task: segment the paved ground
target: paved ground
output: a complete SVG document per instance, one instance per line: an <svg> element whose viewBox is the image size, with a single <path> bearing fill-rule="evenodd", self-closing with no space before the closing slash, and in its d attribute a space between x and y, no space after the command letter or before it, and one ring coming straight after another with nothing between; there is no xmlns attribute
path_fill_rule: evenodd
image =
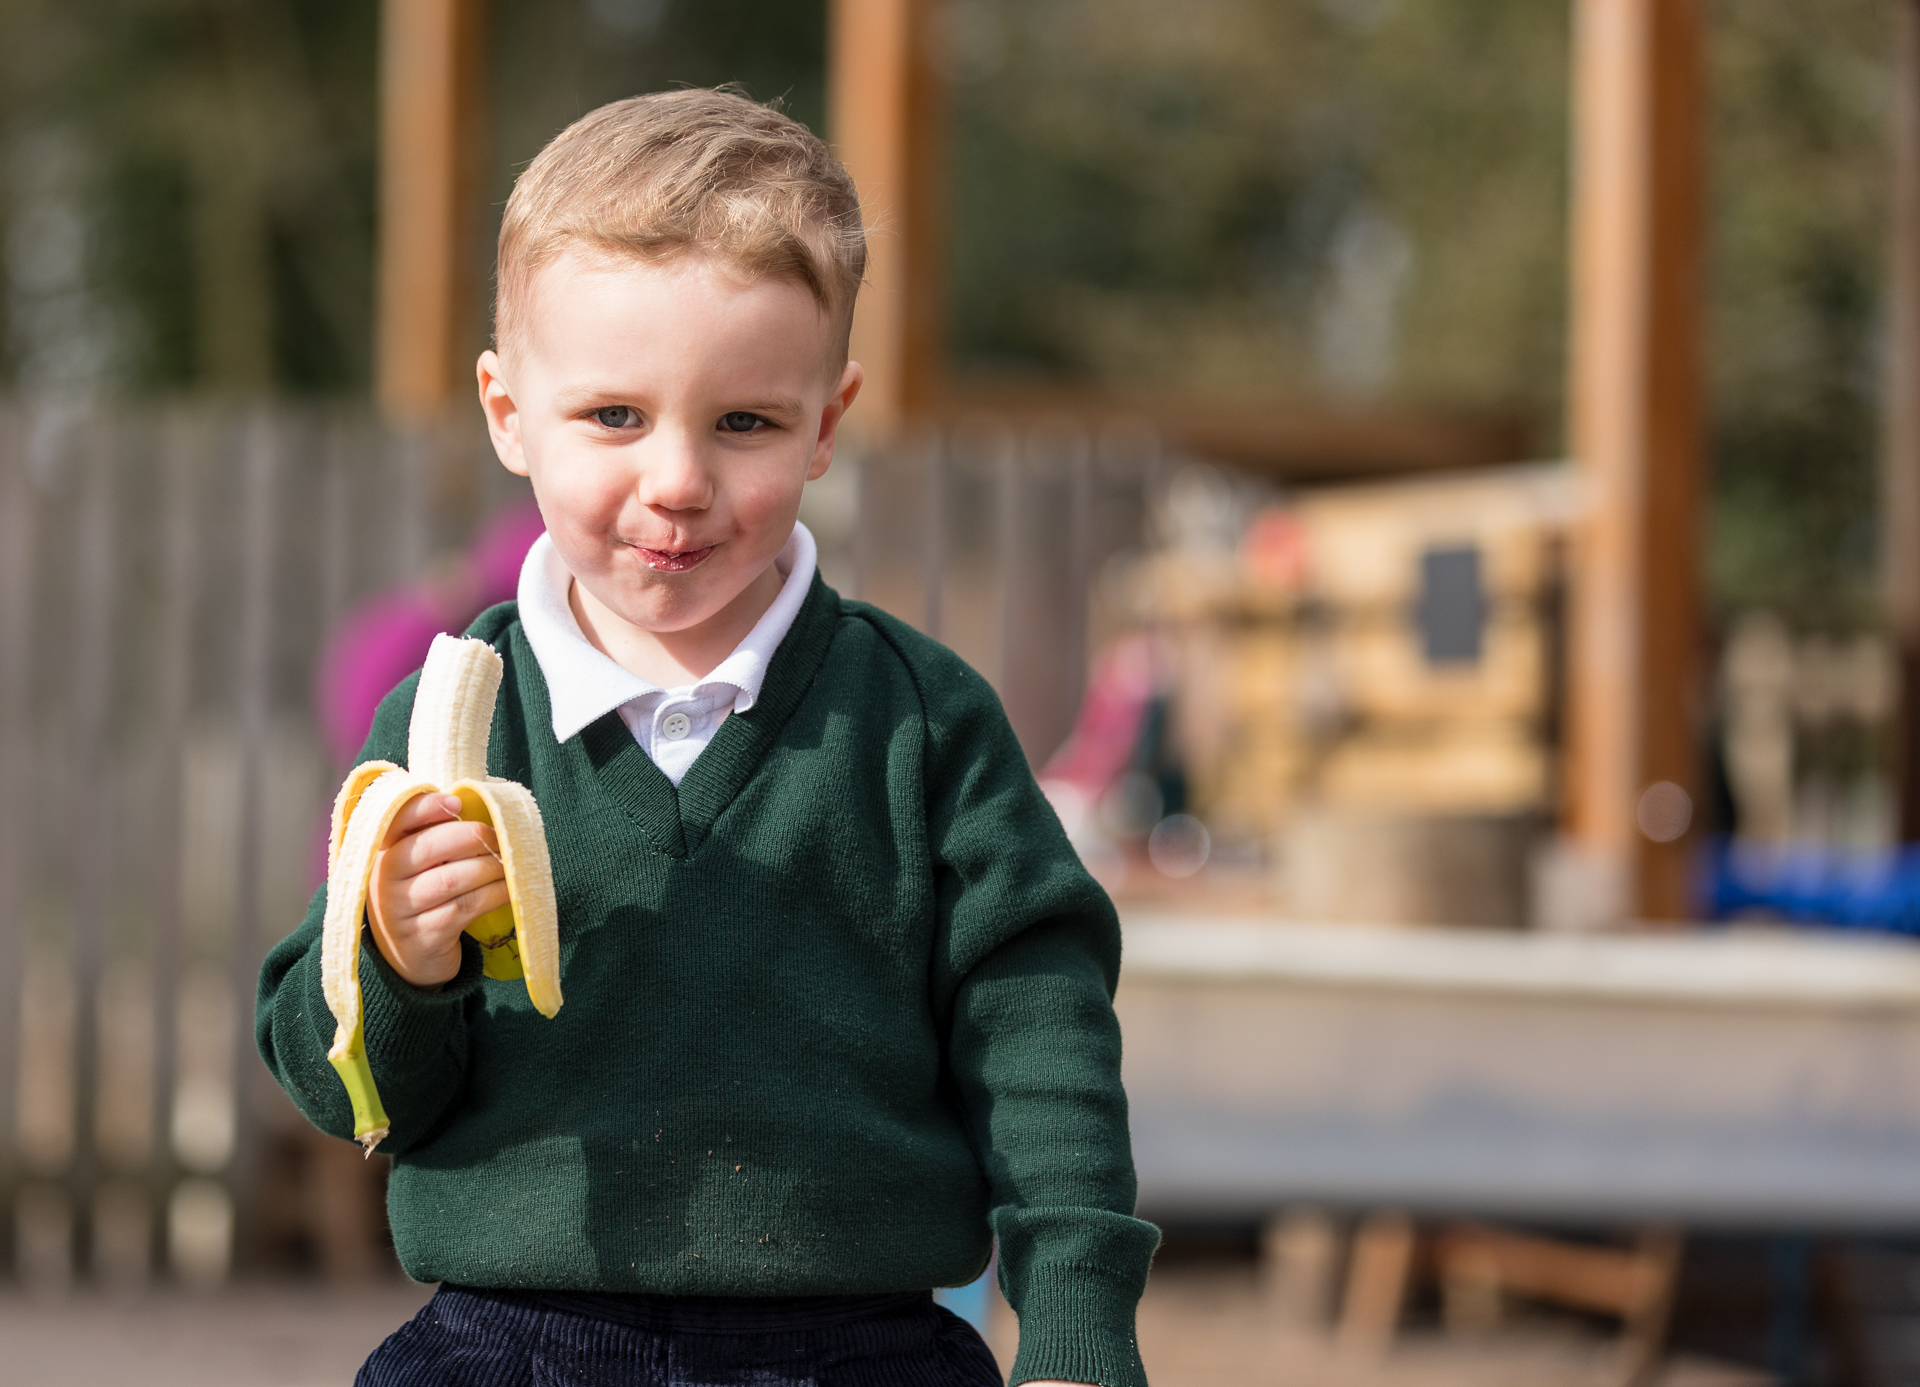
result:
<svg viewBox="0 0 1920 1387"><path fill-rule="evenodd" d="M133 1300L77 1296L57 1302L11 1296L0 1298L0 1382L10 1387L305 1387L348 1387L364 1356L426 1299L427 1289L402 1282L379 1291L344 1294L304 1287L235 1291L212 1298L157 1294Z"/></svg>
<svg viewBox="0 0 1920 1387"><path fill-rule="evenodd" d="M0 1383L19 1387L348 1387L363 1356L425 1300L426 1289L404 1284L352 1295L302 1287L258 1288L207 1298L157 1294L132 1301L83 1296L52 1302L0 1296ZM1410 1339L1378 1363L1343 1358L1321 1340L1273 1331L1249 1274L1194 1269L1156 1276L1141 1315L1142 1347L1155 1387L1488 1387L1606 1387L1608 1358L1604 1341L1509 1334L1489 1343L1465 1344L1432 1337ZM1766 1379L1700 1362L1670 1365L1662 1387L1764 1387ZM996 1333L996 1350L1010 1359L1010 1335Z"/></svg>

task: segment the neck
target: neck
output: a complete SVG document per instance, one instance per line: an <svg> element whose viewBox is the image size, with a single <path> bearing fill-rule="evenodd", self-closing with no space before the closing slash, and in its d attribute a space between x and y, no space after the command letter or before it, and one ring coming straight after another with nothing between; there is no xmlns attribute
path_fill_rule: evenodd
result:
<svg viewBox="0 0 1920 1387"><path fill-rule="evenodd" d="M584 636L594 647L637 676L665 689L696 683L707 676L738 647L779 595L784 582L776 563L772 563L720 612L685 630L667 632L651 631L628 622L603 605L576 580L571 582L568 599L570 608Z"/></svg>

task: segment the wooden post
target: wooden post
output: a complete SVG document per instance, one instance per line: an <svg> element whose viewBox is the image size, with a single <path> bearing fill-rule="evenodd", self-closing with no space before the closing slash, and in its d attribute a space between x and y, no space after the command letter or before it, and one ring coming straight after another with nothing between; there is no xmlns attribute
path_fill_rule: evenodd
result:
<svg viewBox="0 0 1920 1387"><path fill-rule="evenodd" d="M1901 677L1896 785L1901 840L1920 840L1920 0L1897 0L1895 18L1897 83L1894 100L1891 263L1889 279L1889 318L1881 504L1884 597L1889 630L1898 647Z"/></svg>
<svg viewBox="0 0 1920 1387"><path fill-rule="evenodd" d="M1616 912L1647 919L1680 919L1689 913L1686 873L1690 809L1699 799L1695 716L1698 604L1699 501L1703 466L1702 347L1702 39L1698 0L1576 0L1576 118L1570 410L1571 449L1583 476L1588 509L1574 550L1567 800L1568 836L1617 885Z"/></svg>
<svg viewBox="0 0 1920 1387"><path fill-rule="evenodd" d="M1370 1213L1355 1232L1335 1340L1344 1352L1375 1358L1390 1348L1401 1317L1417 1250L1417 1232L1411 1219L1398 1211L1387 1210Z"/></svg>
<svg viewBox="0 0 1920 1387"><path fill-rule="evenodd" d="M376 344L376 397L384 415L399 423L420 424L440 417L455 394L472 391L473 206L480 55L479 0L383 0L381 40L381 121Z"/></svg>
<svg viewBox="0 0 1920 1387"><path fill-rule="evenodd" d="M906 418L925 408L936 394L942 353L940 227L943 208L943 165L939 135L940 93L932 60L929 0L831 0L829 47L829 133L837 153L856 180L868 233L869 266L854 324L852 354L868 373L857 411L859 425L869 436L894 434Z"/></svg>

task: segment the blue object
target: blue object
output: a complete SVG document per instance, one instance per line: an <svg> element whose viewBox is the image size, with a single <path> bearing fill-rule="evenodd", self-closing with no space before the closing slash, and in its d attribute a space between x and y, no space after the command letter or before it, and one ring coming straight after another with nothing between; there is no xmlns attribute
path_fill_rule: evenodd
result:
<svg viewBox="0 0 1920 1387"><path fill-rule="evenodd" d="M974 1281L964 1286L938 1289L934 1292L935 1301L967 1322L983 1335L988 1333L992 1282L996 1269L995 1263L990 1261L988 1268Z"/></svg>
<svg viewBox="0 0 1920 1387"><path fill-rule="evenodd" d="M1710 918L1722 920L1760 913L1798 924L1920 935L1920 843L1874 853L1812 845L1770 846L1722 836L1707 843L1698 864L1701 907Z"/></svg>

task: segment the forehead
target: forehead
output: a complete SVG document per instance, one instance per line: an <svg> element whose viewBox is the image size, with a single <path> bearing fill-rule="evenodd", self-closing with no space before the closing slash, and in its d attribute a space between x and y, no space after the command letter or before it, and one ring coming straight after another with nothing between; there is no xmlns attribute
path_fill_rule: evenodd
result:
<svg viewBox="0 0 1920 1387"><path fill-rule="evenodd" d="M580 356L629 355L692 358L721 354L749 355L764 366L785 358L811 371L830 349L834 324L806 286L785 278L753 275L717 257L690 252L660 261L570 248L538 268L527 285L523 339L528 350L551 364Z"/></svg>

